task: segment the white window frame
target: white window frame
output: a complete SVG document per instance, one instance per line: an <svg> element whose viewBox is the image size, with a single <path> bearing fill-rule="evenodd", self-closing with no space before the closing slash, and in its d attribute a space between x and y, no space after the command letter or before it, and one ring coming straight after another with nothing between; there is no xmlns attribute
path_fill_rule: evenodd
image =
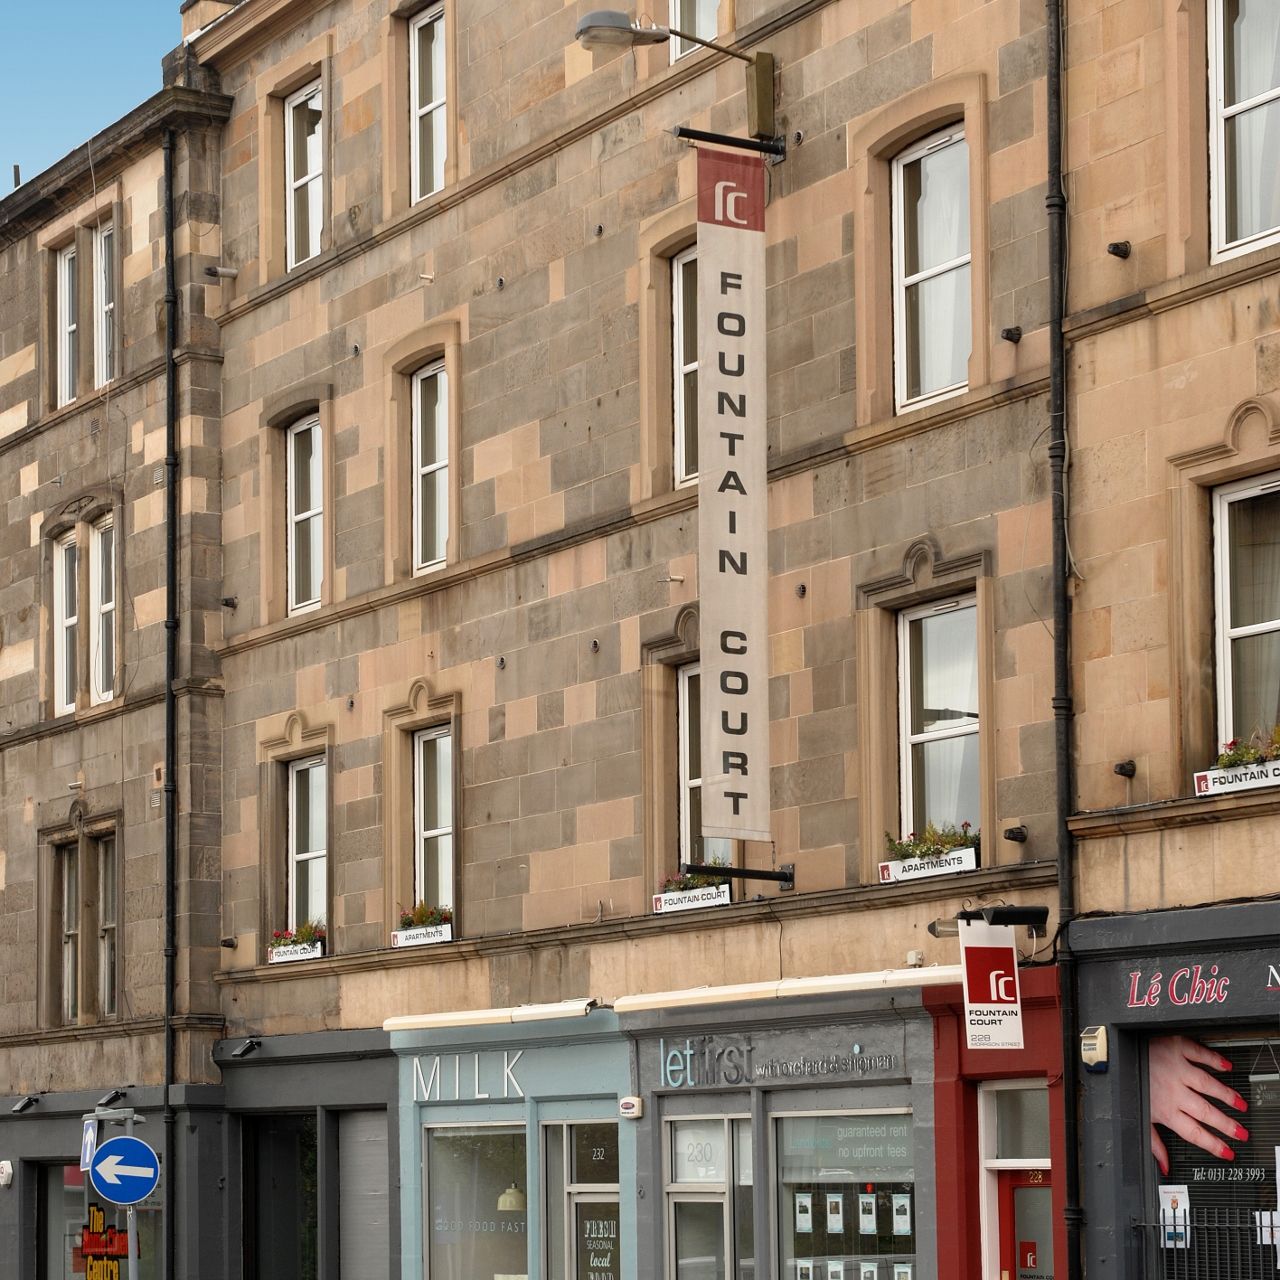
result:
<svg viewBox="0 0 1280 1280"><path fill-rule="evenodd" d="M1233 724L1233 680L1231 642L1237 639L1280 631L1280 619L1238 627L1230 626L1230 586L1229 508L1235 503L1280 490L1280 471L1219 487L1213 493L1214 526L1213 530L1214 552L1215 630L1219 742L1225 743L1240 735Z"/></svg>
<svg viewBox="0 0 1280 1280"><path fill-rule="evenodd" d="M291 425L286 432L286 559L287 607L290 616L320 608L325 574L324 507L324 464L323 435L319 417L312 415ZM295 506L297 492L294 441L302 432L312 432L316 477L312 498L314 506L299 511ZM306 599L297 598L296 545L300 529L305 528L310 541L314 594ZM313 520L317 532L312 536L311 531Z"/></svg>
<svg viewBox="0 0 1280 1280"><path fill-rule="evenodd" d="M972 271L972 227L967 253L907 277L905 265L905 190L903 175L907 167L929 155L966 140L965 130L962 123L931 135L894 157L892 164L892 241L895 409L900 412L921 407L961 394L968 389L967 375L962 381L912 397L907 394L907 292L910 287L967 267ZM970 199L971 174L963 196ZM971 273L969 305L972 306L972 277Z"/></svg>
<svg viewBox="0 0 1280 1280"><path fill-rule="evenodd" d="M677 1276L675 1208L680 1203L718 1203L722 1210L725 1276L737 1275L737 1240L733 1193L738 1175L735 1130L737 1122L744 1122L751 1139L752 1165L752 1182L741 1184L753 1186L760 1169L760 1154L750 1113L720 1113L670 1114L663 1117L662 1139L666 1272L668 1276ZM674 1126L681 1123L721 1124L725 1154L725 1178L718 1182L677 1182L674 1175ZM772 1143L770 1141L768 1176L771 1184L774 1176ZM769 1224L761 1224L756 1230L769 1230Z"/></svg>
<svg viewBox="0 0 1280 1280"><path fill-rule="evenodd" d="M718 9L718 0L713 5L711 31L698 31L696 18L697 0L695 0L695 22L690 26L686 26L680 15L681 0L669 0L669 26L674 29L684 30L705 40L715 41L717 34L715 19ZM670 41L670 58L672 63L704 47L693 42L687 42L677 36L673 36Z"/></svg>
<svg viewBox="0 0 1280 1280"><path fill-rule="evenodd" d="M443 189L445 184L444 168L447 163L449 143L447 117L444 130L445 151L441 158L441 173L439 185L424 185L421 164L420 125L424 118L447 110L447 55L444 43L447 33L445 26L445 14L443 5L433 5L411 21L409 33L410 81L411 202L415 203ZM419 59L419 31L432 23L440 23L436 39L442 52L443 63L438 86L439 96L424 106L419 106L419 86L421 74Z"/></svg>
<svg viewBox="0 0 1280 1280"><path fill-rule="evenodd" d="M684 359L686 340L684 320L684 266L691 261L697 262L697 247L695 243L671 257L672 343L673 469L673 476L676 487L697 483L698 470L686 472L684 466L688 431L693 430L695 451L697 447L697 420L690 424L686 421L684 389L685 378L691 373L698 376L697 333L693 335L694 358L691 362Z"/></svg>
<svg viewBox="0 0 1280 1280"><path fill-rule="evenodd" d="M439 359L417 371L411 379L411 417L413 489L412 500L412 527L414 574L420 574L437 568L446 562L449 542L448 526L451 514L449 508L449 383L444 361ZM420 560L424 513L422 509L421 484L423 476L443 472L444 511L446 528L444 545L440 549L440 555L430 560ZM420 390L423 383L434 377L438 382L437 412L443 419L445 445L444 458L423 462L423 427Z"/></svg>
<svg viewBox="0 0 1280 1280"><path fill-rule="evenodd" d="M94 855L98 886L98 959L99 1013L104 1017L115 1017L118 1011L119 972L120 968L119 933L119 850L116 833L112 831L101 834L94 839Z"/></svg>
<svg viewBox="0 0 1280 1280"><path fill-rule="evenodd" d="M904 838L915 829L913 813L915 782L912 764L912 747L921 743L945 740L979 734L982 722L981 693L981 680L979 672L979 716L973 725L915 733L911 732L910 641L910 623L915 620L967 609L974 609L975 645L975 662L980 661L977 649L977 609L976 594L965 594L903 610L898 613L898 682L900 811L901 833Z"/></svg>
<svg viewBox="0 0 1280 1280"><path fill-rule="evenodd" d="M317 861L322 862L327 885L328 824L328 768L325 756L310 756L288 762L287 811L287 866L286 883L287 905L287 927L291 932L307 921L298 921L296 910L296 870L299 863ZM296 799L299 777L316 769L323 771L324 813L322 817L322 829L326 835L321 849L302 853L297 848ZM326 907L324 919L310 922L328 925L328 892L326 887Z"/></svg>
<svg viewBox="0 0 1280 1280"><path fill-rule="evenodd" d="M1224 19L1224 0L1211 0L1209 7L1208 55L1210 82L1210 161L1211 261L1216 262L1234 258L1280 241L1280 224L1238 241L1228 241L1226 223L1227 193L1229 178L1226 163L1226 125L1228 120L1280 99L1280 86L1230 107L1226 106L1226 35Z"/></svg>
<svg viewBox="0 0 1280 1280"><path fill-rule="evenodd" d="M95 228L93 242L94 276L94 359L95 387L102 387L115 378L115 317L116 313L115 250L116 246L113 223L107 222Z"/></svg>
<svg viewBox="0 0 1280 1280"><path fill-rule="evenodd" d="M59 251L56 260L56 320L57 342L56 394L57 408L72 403L77 397L79 343L78 338L78 290L77 268L78 258L76 245L72 243Z"/></svg>
<svg viewBox="0 0 1280 1280"><path fill-rule="evenodd" d="M700 707L690 698L690 686L693 678L700 676L700 663L683 664L677 671L677 723L679 791L678 801L679 821L679 860L681 864L693 862L694 842L695 833L691 830L690 823L692 806L690 802L691 792L701 789L702 777L693 777L690 747L690 727L693 722L692 717L700 716Z"/></svg>
<svg viewBox="0 0 1280 1280"><path fill-rule="evenodd" d="M81 604L79 565L80 551L75 531L71 530L54 540L53 585L53 639L54 661L53 698L55 716L75 712L80 680L78 646L78 632ZM74 613L67 613L67 593L68 583L67 554L72 549L75 553L72 573L75 596ZM75 663L75 679L68 681L67 666L69 652Z"/></svg>
<svg viewBox="0 0 1280 1280"><path fill-rule="evenodd" d="M79 882L80 876L80 850L78 841L54 846L54 853L59 862L58 872L59 892L61 896L60 999L61 1018L64 1025L72 1025L78 1022L80 1010L79 973L81 923Z"/></svg>
<svg viewBox="0 0 1280 1280"><path fill-rule="evenodd" d="M454 813L455 744L451 724L444 724L416 731L413 736L414 824L415 837L414 858L414 902L425 901L427 905L452 908L457 861ZM451 822L446 827L425 828L425 807L427 779L423 776L421 744L428 739L448 739L450 752L448 777L445 783L448 793L448 805ZM437 888L447 890L447 894L440 894L444 901L432 902L427 887L424 848L426 840L448 835L450 842L450 854L447 877L442 873L442 883Z"/></svg>
<svg viewBox="0 0 1280 1280"><path fill-rule="evenodd" d="M117 637L115 633L116 619L116 568L118 544L113 516L108 514L90 526L88 575L90 604L89 687L91 704L96 705L111 701L115 696L115 678L118 654ZM101 564L103 538L109 531L111 535L111 560L105 575ZM102 667L103 636L109 633L111 638L111 668L108 672Z"/></svg>
<svg viewBox="0 0 1280 1280"><path fill-rule="evenodd" d="M979 1196L983 1280L1000 1280L1000 1231L998 1175L1000 1171L1052 1170L1052 1157L1029 1157L1000 1159L996 1157L997 1125L995 1094L1005 1091L1037 1089L1047 1092L1047 1082L1043 1077L980 1082L978 1088L978 1124L980 1177Z"/></svg>
<svg viewBox="0 0 1280 1280"><path fill-rule="evenodd" d="M324 171L325 129L322 81L317 79L286 98L284 109L284 122L286 222L286 244L287 266L289 270L317 256L323 248L323 229L326 202L323 187ZM300 107L310 102L315 97L321 114L319 159L317 170L299 175L294 172L295 155L293 121L294 112ZM314 183L321 183L321 209L320 226L315 228L315 250L299 257L300 246L297 241L295 198L297 191Z"/></svg>

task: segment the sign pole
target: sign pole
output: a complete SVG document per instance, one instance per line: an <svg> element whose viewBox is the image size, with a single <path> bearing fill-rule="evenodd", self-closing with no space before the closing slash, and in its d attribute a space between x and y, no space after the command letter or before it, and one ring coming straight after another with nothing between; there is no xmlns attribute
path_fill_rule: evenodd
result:
<svg viewBox="0 0 1280 1280"><path fill-rule="evenodd" d="M127 1256L129 1280L138 1280L137 1266L138 1262L138 1249L137 1226L134 1206L130 1204L126 1210L127 1234ZM126 1137L134 1137L134 1118L131 1113L126 1119L125 1126Z"/></svg>
<svg viewBox="0 0 1280 1280"><path fill-rule="evenodd" d="M130 1204L127 1208L128 1264L129 1280L138 1280L138 1244L136 1215L134 1206Z"/></svg>

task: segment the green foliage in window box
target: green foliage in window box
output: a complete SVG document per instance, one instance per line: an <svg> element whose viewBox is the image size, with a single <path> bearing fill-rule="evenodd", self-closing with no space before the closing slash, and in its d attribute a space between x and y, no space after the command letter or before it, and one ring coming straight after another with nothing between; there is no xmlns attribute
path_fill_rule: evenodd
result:
<svg viewBox="0 0 1280 1280"><path fill-rule="evenodd" d="M428 907L425 901L419 900L411 910L400 909L399 928L403 930L418 927L430 927L451 924L454 915L450 907Z"/></svg>
<svg viewBox="0 0 1280 1280"><path fill-rule="evenodd" d="M277 930L273 932L272 946L277 948L293 946L306 946L324 942L326 938L326 926L322 923L318 923L307 921L293 930Z"/></svg>
<svg viewBox="0 0 1280 1280"><path fill-rule="evenodd" d="M973 828L971 823L964 821L959 828L950 823L939 827L929 822L921 833L912 832L904 839L896 839L889 832L885 833L887 853L887 859L891 861L938 857L957 849L966 848L980 849L980 830Z"/></svg>
<svg viewBox="0 0 1280 1280"><path fill-rule="evenodd" d="M724 864L716 863L709 863L705 864L709 869L707 873L679 874L668 878L663 882L661 893L665 894L725 884L730 880L727 876L715 874L713 868Z"/></svg>
<svg viewBox="0 0 1280 1280"><path fill-rule="evenodd" d="M1280 759L1280 725L1276 725L1266 738L1256 732L1247 739L1235 738L1224 744L1222 753L1216 758L1215 767L1220 769L1244 765L1253 765L1270 762Z"/></svg>

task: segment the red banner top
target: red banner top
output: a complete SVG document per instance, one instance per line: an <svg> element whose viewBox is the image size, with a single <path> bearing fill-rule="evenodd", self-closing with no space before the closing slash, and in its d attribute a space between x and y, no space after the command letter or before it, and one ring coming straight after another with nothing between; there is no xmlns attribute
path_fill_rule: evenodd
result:
<svg viewBox="0 0 1280 1280"><path fill-rule="evenodd" d="M698 222L718 224L733 229L764 231L765 204L764 157L698 148Z"/></svg>

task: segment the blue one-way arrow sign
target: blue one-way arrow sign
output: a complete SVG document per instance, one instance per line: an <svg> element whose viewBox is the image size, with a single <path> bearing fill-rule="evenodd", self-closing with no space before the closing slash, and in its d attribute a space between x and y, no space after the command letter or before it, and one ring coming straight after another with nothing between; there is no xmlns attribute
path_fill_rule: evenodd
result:
<svg viewBox="0 0 1280 1280"><path fill-rule="evenodd" d="M98 1146L90 1167L89 1174L92 1185L103 1198L117 1205L132 1205L146 1198L158 1184L160 1173L157 1155L147 1143L132 1137L123 1136L113 1138Z"/></svg>

